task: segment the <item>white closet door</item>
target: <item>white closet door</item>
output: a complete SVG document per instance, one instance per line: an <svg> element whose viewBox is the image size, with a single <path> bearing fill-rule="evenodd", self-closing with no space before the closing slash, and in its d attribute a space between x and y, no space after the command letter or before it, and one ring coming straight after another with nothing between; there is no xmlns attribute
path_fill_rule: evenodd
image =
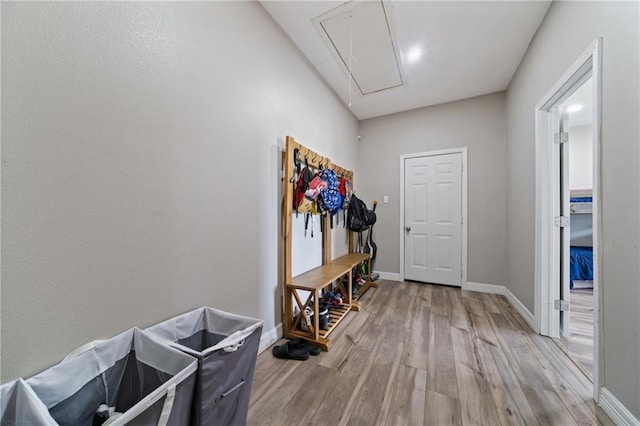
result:
<svg viewBox="0 0 640 426"><path fill-rule="evenodd" d="M458 153L405 159L405 215L404 219L405 269L405 279L425 282L461 286L461 270L462 190L461 186L462 168L462 155Z"/></svg>

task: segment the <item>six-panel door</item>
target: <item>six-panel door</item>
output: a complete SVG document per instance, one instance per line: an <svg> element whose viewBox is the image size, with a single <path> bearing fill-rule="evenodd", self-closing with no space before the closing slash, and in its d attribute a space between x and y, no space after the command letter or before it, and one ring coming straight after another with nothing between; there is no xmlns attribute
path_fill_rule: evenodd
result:
<svg viewBox="0 0 640 426"><path fill-rule="evenodd" d="M405 159L405 216L404 220L405 252L405 279L425 282L461 286L461 257L462 201L462 157L459 153Z"/></svg>

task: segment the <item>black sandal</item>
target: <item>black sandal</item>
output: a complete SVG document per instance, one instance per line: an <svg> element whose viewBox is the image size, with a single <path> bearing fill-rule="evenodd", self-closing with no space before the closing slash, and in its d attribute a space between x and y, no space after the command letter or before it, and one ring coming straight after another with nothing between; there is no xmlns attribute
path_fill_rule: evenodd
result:
<svg viewBox="0 0 640 426"><path fill-rule="evenodd" d="M294 348L302 350L308 352L310 355L315 356L319 355L321 353L321 349L318 345L308 342L304 339L300 338L299 339L293 340L288 343L294 347Z"/></svg>
<svg viewBox="0 0 640 426"><path fill-rule="evenodd" d="M285 359L299 360L302 361L309 359L309 351L305 349L298 348L291 344L291 342L288 342L279 346L275 346L272 350L273 355L278 358Z"/></svg>

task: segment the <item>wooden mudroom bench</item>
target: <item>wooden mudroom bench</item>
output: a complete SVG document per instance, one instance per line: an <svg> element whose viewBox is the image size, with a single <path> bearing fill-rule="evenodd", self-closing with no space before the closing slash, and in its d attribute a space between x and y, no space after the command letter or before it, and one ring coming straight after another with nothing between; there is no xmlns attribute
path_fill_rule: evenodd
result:
<svg viewBox="0 0 640 426"><path fill-rule="evenodd" d="M347 314L351 311L357 311L361 308L358 301L352 299L352 272L354 267L359 265L363 261L367 261L371 258L369 254L351 253L334 260L329 264L320 266L293 278L291 283L287 284L288 290L301 313L299 318L292 319L289 329L289 337L301 337L317 344L326 352L332 345L327 337ZM337 282L345 297L341 306L329 310L329 324L327 330L321 330L319 326L319 304L322 290ZM303 313L306 306L310 306L313 299L313 314L310 332L298 330L299 321L307 321L307 316ZM310 292L305 301L300 298L296 290L304 290ZM344 287L340 279L347 275L347 286ZM367 281L367 285L372 284Z"/></svg>
<svg viewBox="0 0 640 426"><path fill-rule="evenodd" d="M331 168L352 181L353 177L352 172L335 165L327 158L319 155L298 143L291 137L287 135L285 159L285 203L283 211L284 217L284 307L283 330L286 338L302 338L320 346L322 350L327 351L332 347L328 336L349 312L360 310L360 304L357 299L365 293L368 288L378 286L365 277L366 283L360 286L356 297L352 298L353 269L365 261L369 263L366 271L370 271L370 253L354 253L354 234L348 230L349 253L332 260L331 253L331 236L329 216L322 216L325 231L322 235L323 257L323 265L292 278L292 224L293 202L294 150L298 151L299 155L309 159L308 164L313 167ZM319 304L324 290L333 290L334 283L344 296L343 303L329 310L329 322L327 330L320 330ZM313 306L313 314L310 322L305 311L306 306ZM299 291L308 292L304 300L300 296ZM299 314L293 315L294 303ZM342 279L346 276L346 286Z"/></svg>

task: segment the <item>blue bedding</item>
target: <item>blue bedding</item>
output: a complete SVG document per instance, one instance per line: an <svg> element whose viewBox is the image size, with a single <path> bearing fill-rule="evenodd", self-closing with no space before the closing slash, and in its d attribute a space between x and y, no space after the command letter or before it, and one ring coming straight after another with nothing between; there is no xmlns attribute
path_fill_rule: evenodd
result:
<svg viewBox="0 0 640 426"><path fill-rule="evenodd" d="M570 246L570 272L571 288L573 288L573 280L593 280L593 251L592 247L586 247Z"/></svg>
<svg viewBox="0 0 640 426"><path fill-rule="evenodd" d="M573 203L583 203L592 202L592 197L570 197L570 202Z"/></svg>

